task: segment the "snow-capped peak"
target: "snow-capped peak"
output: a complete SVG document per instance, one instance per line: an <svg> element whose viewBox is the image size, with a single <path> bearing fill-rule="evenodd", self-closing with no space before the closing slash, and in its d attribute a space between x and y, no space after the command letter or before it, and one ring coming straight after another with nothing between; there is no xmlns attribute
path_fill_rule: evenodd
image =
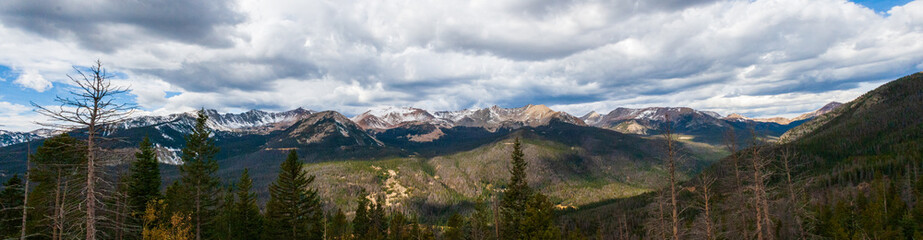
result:
<svg viewBox="0 0 923 240"><path fill-rule="evenodd" d="M362 114L356 116L351 119L362 127L367 129L371 128L376 129L386 129L391 128L403 122L428 121L436 119L434 116L425 110L417 108L407 107L377 107L369 110Z"/></svg>

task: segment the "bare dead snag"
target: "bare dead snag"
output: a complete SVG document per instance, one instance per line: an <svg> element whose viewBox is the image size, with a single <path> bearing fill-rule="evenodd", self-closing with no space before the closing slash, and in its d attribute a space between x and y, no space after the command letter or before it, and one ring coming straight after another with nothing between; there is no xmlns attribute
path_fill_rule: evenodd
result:
<svg viewBox="0 0 923 240"><path fill-rule="evenodd" d="M97 230L98 190L97 183L100 177L97 173L97 142L103 130L110 125L123 120L131 113L133 108L126 103L120 103L116 102L115 96L128 91L127 88L113 86L110 80L111 76L102 67L101 61L97 60L94 65L90 67L87 74L75 67L77 76L67 76L78 89L70 92L71 97L56 97L55 101L61 104L56 108L47 108L33 102L32 105L37 108L37 112L50 118L58 123L38 123L42 125L65 130L85 130L87 135L87 150L86 187L84 203L86 208L85 239L90 240L97 240Z"/></svg>

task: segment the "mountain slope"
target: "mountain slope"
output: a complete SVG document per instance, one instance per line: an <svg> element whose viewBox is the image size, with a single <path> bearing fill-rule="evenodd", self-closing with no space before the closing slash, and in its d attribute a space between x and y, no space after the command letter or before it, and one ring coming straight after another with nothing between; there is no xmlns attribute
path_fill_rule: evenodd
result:
<svg viewBox="0 0 923 240"><path fill-rule="evenodd" d="M318 176L317 185L324 196L329 196L331 204L341 208L350 208L356 192L360 189L387 195L386 202L395 209L419 214L425 217L441 216L456 210L467 211L477 197L502 187L508 178L508 165L512 139L518 137L523 139L529 183L536 189L550 196L555 202L564 206L577 206L606 199L633 196L663 186L665 177L661 159L662 142L658 139L624 134L613 131L553 121L546 125L535 127L524 127L506 134L491 142L470 150L429 157L390 158L376 161L336 161L306 164L305 168L307 172ZM688 159L679 166L683 174L693 174L714 159L698 153L698 146L685 145L683 152Z"/></svg>
<svg viewBox="0 0 923 240"><path fill-rule="evenodd" d="M825 108L832 111L816 117L792 131L784 143L750 147L718 162L690 181L684 183L679 200L681 208L694 210L683 214L682 225L700 227L703 215L700 207L702 176L717 177L711 189L719 196L711 204L713 218L722 220L726 231L737 229L753 229L755 225L752 208L749 203L753 198L754 180L744 177L740 185L735 184L735 172L740 171L742 176L754 176L754 161L766 161L764 166L768 202L766 206L773 224L772 233L780 239L796 239L800 236L798 222L808 231L807 235L822 238L850 238L912 239L914 226L919 226L923 211L908 209L923 200L923 178L917 170L923 167L923 110L923 73L915 73L883 85L839 107ZM625 219L630 228L639 229L631 234L641 238L650 232L656 219L650 214L657 209L657 195L670 193L662 190L632 198L615 200L567 213L565 218L580 221L584 230L598 229L603 223L577 219ZM684 232L695 233L696 229L683 229ZM783 159L789 159L788 172ZM786 182L789 177L794 181L790 186ZM738 235L742 232L729 232Z"/></svg>
<svg viewBox="0 0 923 240"><path fill-rule="evenodd" d="M387 129L392 128L404 122L436 122L436 117L423 109L411 108L386 107L382 108L372 109L355 117L350 119L364 129Z"/></svg>
<svg viewBox="0 0 923 240"><path fill-rule="evenodd" d="M44 138L46 136L42 136L33 132L14 132L10 131L0 130L0 147L2 147L20 143L22 143L38 139Z"/></svg>
<svg viewBox="0 0 923 240"><path fill-rule="evenodd" d="M789 130L807 121L814 117L836 108L837 104L831 103L816 111L802 115L798 118L792 119L781 118L757 119L748 118L737 114L732 114L726 117L721 117L717 112L703 111L682 107L652 107L640 109L618 108L604 115L592 111L580 118L592 126L610 129L625 133L644 135L653 135L660 134L667 126L671 126L675 132L693 137L695 141L715 145L724 144L725 133L731 130L736 132L738 143L746 143L750 138L750 130L752 129L762 138L774 139L779 137Z"/></svg>

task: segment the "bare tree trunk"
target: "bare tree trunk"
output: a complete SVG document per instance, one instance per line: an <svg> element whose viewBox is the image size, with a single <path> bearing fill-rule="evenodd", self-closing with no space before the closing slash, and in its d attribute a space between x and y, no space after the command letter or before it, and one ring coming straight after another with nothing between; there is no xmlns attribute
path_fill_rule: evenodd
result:
<svg viewBox="0 0 923 240"><path fill-rule="evenodd" d="M782 150L782 154L781 158L786 176L787 183L790 202L793 211L792 213L796 226L796 231L798 232L800 239L805 240L807 237L804 230L799 212L797 209L800 209L799 204L799 199L796 195L794 188L795 188L791 174L791 168L790 163L792 159L796 158L796 154L787 148Z"/></svg>
<svg viewBox="0 0 923 240"><path fill-rule="evenodd" d="M667 151L670 175L670 185L671 203L672 211L671 215L672 221L672 236L674 240L679 240L678 219L678 212L676 186L676 169L675 165L676 161L676 144L673 135L672 123L667 115L668 125L665 130L664 135L667 142Z"/></svg>
<svg viewBox="0 0 923 240"><path fill-rule="evenodd" d="M61 169L59 168L57 172L55 195L54 211L52 219L53 219L53 225L52 229L53 231L52 235L54 240L59 240L61 235L63 232L63 202L64 198L61 193L62 189L61 182L62 177L61 174Z"/></svg>
<svg viewBox="0 0 923 240"><path fill-rule="evenodd" d="M733 169L735 177L735 188L734 192L735 196L732 198L735 203L735 211L738 211L742 215L740 219L746 219L746 213L749 211L743 206L746 206L744 199L744 189L741 176L740 157L738 153L737 154L739 148L735 131L731 127L725 134L725 145L730 154L730 158L733 164ZM750 238L751 236L747 226L743 220L741 223L734 225L739 227L742 234L746 238Z"/></svg>
<svg viewBox="0 0 923 240"><path fill-rule="evenodd" d="M664 216L663 200L664 201L663 191L660 191L659 197L657 201L658 201L658 205L659 213L658 211L659 216L659 220L660 224L658 229L660 233L661 237L661 239L667 239L666 236L666 225L664 222L665 217Z"/></svg>
<svg viewBox="0 0 923 240"><path fill-rule="evenodd" d="M757 240L763 240L762 221L762 215L761 200L759 190L757 183L754 183L754 204L756 215L756 224ZM754 167L754 182L760 177L757 170L756 171L757 167Z"/></svg>
<svg viewBox="0 0 923 240"><path fill-rule="evenodd" d="M701 179L702 183L702 194L704 206L703 205L706 239L715 239L714 228L714 224L711 217L711 201L712 195L711 190L712 190L711 186L715 179L710 177L704 174Z"/></svg>
<svg viewBox="0 0 923 240"><path fill-rule="evenodd" d="M27 170L25 174L24 191L22 217L20 233L20 240L25 240L26 236L26 231L28 208L28 199L30 190L29 188L31 165L31 142L27 142L27 149L26 151L27 155L26 160L26 164Z"/></svg>
<svg viewBox="0 0 923 240"><path fill-rule="evenodd" d="M196 189L195 207L196 209L195 217L196 225L196 240L201 240L201 201L200 203L201 196L200 185L202 184L197 184Z"/></svg>
<svg viewBox="0 0 923 240"><path fill-rule="evenodd" d="M88 138L87 142L88 146L87 161L87 173L86 212L87 210L86 237L87 240L96 240L96 202L95 169L95 147L94 138L96 134L96 117L91 117L88 133ZM91 116L96 116L98 109L98 102L95 101Z"/></svg>
<svg viewBox="0 0 923 240"><path fill-rule="evenodd" d="M752 158L753 183L754 199L754 206L756 209L757 239L763 239L765 230L765 236L770 239L773 239L770 219L769 214L767 191L765 183L765 178L767 174L764 173L765 159L759 156L759 147L754 147L751 158Z"/></svg>
<svg viewBox="0 0 923 240"><path fill-rule="evenodd" d="M501 239L500 230L500 226L499 207L498 200L497 196L493 196L494 200L493 208L494 208L495 231L496 239L500 240Z"/></svg>

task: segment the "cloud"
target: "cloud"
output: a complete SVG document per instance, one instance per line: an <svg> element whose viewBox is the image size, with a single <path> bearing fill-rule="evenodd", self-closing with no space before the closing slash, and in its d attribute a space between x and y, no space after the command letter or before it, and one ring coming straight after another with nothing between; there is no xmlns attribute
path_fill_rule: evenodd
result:
<svg viewBox="0 0 923 240"><path fill-rule="evenodd" d="M51 82L47 80L40 74L36 71L32 70L28 70L21 73L20 76L13 82L23 87L29 88L39 92L43 92L49 89L53 86Z"/></svg>
<svg viewBox="0 0 923 240"><path fill-rule="evenodd" d="M42 35L50 38L65 39L75 39L82 47L103 51L114 51L123 47L129 47L140 42L154 42L143 37L154 36L158 38L215 47L227 47L232 45L232 26L243 21L243 16L237 12L232 1L177 1L173 0L131 1L104 0L98 1L52 0L10 0L0 3L0 20L6 25Z"/></svg>
<svg viewBox="0 0 923 240"><path fill-rule="evenodd" d="M37 129L39 126L32 122L43 118L34 113L31 108L26 106L12 103L5 101L0 101L0 122L2 125L0 129L16 131L29 131Z"/></svg>
<svg viewBox="0 0 923 240"><path fill-rule="evenodd" d="M51 82L63 82L73 66L83 66L99 58L111 70L127 74L121 84L130 85L136 102L149 113L167 113L204 107L232 111L260 108L267 110L283 110L298 107L339 110L347 114L361 113L370 106L389 105L413 106L435 110L448 110L495 105L514 107L530 104L545 104L577 114L593 110L605 112L617 107L687 106L727 113L736 112L755 117L790 115L812 110L830 101L847 101L887 80L923 70L923 1L914 1L883 14L844 0L804 0L648 1L629 0L513 1L258 1L254 0L194 2L172 1L94 1L96 8L87 8L85 2L58 0L28 1L0 1L0 64L33 71Z"/></svg>

